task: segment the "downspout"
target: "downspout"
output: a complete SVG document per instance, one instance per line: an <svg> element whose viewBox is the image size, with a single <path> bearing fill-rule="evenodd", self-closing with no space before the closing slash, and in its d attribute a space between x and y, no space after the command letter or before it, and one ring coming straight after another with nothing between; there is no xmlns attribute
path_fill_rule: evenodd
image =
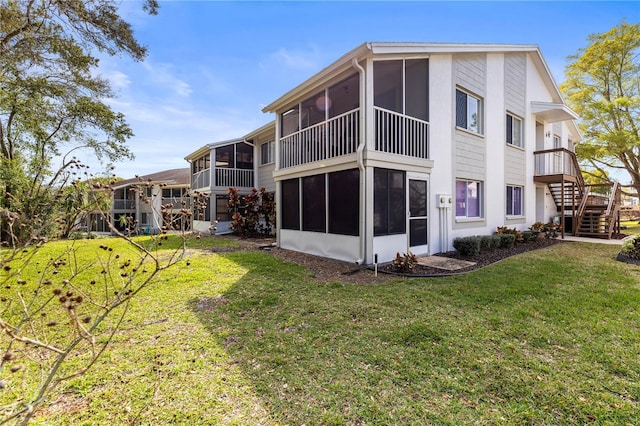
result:
<svg viewBox="0 0 640 426"><path fill-rule="evenodd" d="M360 73L360 108L361 112L360 123L360 142L357 148L357 162L360 173L360 215L359 256L355 264L363 264L366 257L366 222L365 218L366 208L366 172L364 164L364 151L366 144L366 96L365 71L363 67L358 63L357 58L352 58L352 66Z"/></svg>

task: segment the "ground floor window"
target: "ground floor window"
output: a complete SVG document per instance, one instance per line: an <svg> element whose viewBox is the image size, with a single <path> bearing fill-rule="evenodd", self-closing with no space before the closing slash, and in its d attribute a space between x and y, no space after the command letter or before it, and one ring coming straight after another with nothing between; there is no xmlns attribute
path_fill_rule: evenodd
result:
<svg viewBox="0 0 640 426"><path fill-rule="evenodd" d="M508 185L506 188L506 216L523 216L523 193L524 189L520 186L514 186Z"/></svg>
<svg viewBox="0 0 640 426"><path fill-rule="evenodd" d="M405 175L404 171L377 168L374 171L374 236L398 234L406 233L406 196Z"/></svg>
<svg viewBox="0 0 640 426"><path fill-rule="evenodd" d="M216 220L221 221L230 221L231 219L229 210L228 206L229 198L227 195L216 195Z"/></svg>
<svg viewBox="0 0 640 426"><path fill-rule="evenodd" d="M360 173L356 168L332 173L309 176L298 179L290 179L281 182L281 200L280 204L281 224L282 229L290 229L346 235L358 235L359 207L359 185Z"/></svg>
<svg viewBox="0 0 640 426"><path fill-rule="evenodd" d="M470 180L456 180L456 217L461 218L478 218L482 217L482 210L481 206L482 194L482 182Z"/></svg>
<svg viewBox="0 0 640 426"><path fill-rule="evenodd" d="M211 221L211 197L206 196L201 198L195 203L194 208L195 213L194 220L203 221Z"/></svg>

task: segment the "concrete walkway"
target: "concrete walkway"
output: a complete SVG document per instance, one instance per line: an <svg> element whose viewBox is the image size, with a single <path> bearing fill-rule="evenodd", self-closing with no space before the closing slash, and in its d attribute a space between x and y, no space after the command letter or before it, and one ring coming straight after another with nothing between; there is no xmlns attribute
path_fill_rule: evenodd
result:
<svg viewBox="0 0 640 426"><path fill-rule="evenodd" d="M566 235L563 241L570 241L601 244L614 245L622 245L626 239L632 237L627 237L624 239L606 239L596 238L578 237ZM562 240L562 237L558 237L559 240Z"/></svg>

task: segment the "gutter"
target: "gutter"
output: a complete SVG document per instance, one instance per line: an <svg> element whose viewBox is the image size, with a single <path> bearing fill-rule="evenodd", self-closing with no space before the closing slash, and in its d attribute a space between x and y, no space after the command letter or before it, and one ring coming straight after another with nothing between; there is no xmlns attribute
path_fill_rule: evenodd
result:
<svg viewBox="0 0 640 426"><path fill-rule="evenodd" d="M360 109L364 112L360 120L360 142L357 148L357 161L360 174L360 217L359 256L355 263L360 265L364 263L366 254L366 223L365 219L366 199L366 178L363 153L366 145L366 95L365 72L364 68L358 63L357 58L352 58L352 66L360 73L360 97L361 104Z"/></svg>

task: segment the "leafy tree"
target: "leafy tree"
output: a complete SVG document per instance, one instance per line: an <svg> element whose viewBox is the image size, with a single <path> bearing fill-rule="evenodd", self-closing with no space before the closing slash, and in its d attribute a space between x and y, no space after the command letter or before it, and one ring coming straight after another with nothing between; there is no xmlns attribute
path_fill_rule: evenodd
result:
<svg viewBox="0 0 640 426"><path fill-rule="evenodd" d="M93 72L99 63L92 53L99 51L112 55L123 53L138 61L145 57L147 49L135 40L131 26L119 16L116 2L108 0L3 0L0 4L0 164L2 171L0 186L0 225L3 242L12 234L12 243L23 244L35 235L43 234L56 211L55 195L50 194L69 181L79 163L70 153L81 148L90 150L100 159L116 161L133 157L125 142L133 135L122 114L114 111L101 100L113 96L109 84ZM143 9L151 14L157 14L158 0L143 0ZM20 226L9 232L7 219L11 214ZM52 163L54 157L63 157L62 164L58 166Z"/></svg>
<svg viewBox="0 0 640 426"><path fill-rule="evenodd" d="M569 57L571 62L566 69L566 80L561 86L561 90L566 94L569 105L581 116L580 128L584 135L584 140L577 148L577 155L587 167L587 173L600 180L611 181L609 170L624 170L630 175L632 187L640 194L640 24L630 24L623 21L612 29L602 34L593 34L588 37L589 44L575 55Z"/></svg>

